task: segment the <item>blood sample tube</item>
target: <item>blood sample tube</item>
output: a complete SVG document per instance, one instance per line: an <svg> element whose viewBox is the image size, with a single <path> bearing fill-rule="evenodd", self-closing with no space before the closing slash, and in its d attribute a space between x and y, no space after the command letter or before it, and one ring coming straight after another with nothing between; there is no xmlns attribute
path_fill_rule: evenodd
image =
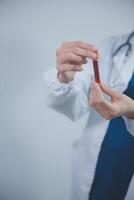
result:
<svg viewBox="0 0 134 200"><path fill-rule="evenodd" d="M99 85L101 83L100 78L99 67L98 62L98 58L97 60L93 60L93 67L94 71L95 83L96 81ZM97 52L97 54L98 54L98 53Z"/></svg>

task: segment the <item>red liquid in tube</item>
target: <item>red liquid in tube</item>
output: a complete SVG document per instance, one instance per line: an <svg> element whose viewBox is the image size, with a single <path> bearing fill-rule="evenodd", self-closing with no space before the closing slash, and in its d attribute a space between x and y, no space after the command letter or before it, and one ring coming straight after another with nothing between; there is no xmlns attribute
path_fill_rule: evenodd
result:
<svg viewBox="0 0 134 200"><path fill-rule="evenodd" d="M96 81L99 85L101 83L100 78L99 68L98 61L98 51L96 51L97 55L97 60L93 60L93 67L94 71L95 83Z"/></svg>
<svg viewBox="0 0 134 200"><path fill-rule="evenodd" d="M98 64L98 60L93 60L93 67L94 71L95 81L96 82L99 84L101 83L100 79L99 68Z"/></svg>

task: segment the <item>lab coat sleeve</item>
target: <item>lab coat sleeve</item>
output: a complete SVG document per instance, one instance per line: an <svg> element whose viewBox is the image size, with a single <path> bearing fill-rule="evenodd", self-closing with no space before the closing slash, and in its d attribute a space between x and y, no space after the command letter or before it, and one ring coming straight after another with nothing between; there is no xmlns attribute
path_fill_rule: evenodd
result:
<svg viewBox="0 0 134 200"><path fill-rule="evenodd" d="M89 91L91 80L91 75L86 68L90 67L88 66L89 62L84 66L84 70L81 72L76 72L76 73L72 82L66 83L61 83L57 78L57 70L55 69L51 69L46 72L45 73L44 80L46 91L45 101L47 106L64 115L70 119L70 120L75 121L79 119L80 117L84 115L90 111L90 108L88 100Z"/></svg>
<svg viewBox="0 0 134 200"><path fill-rule="evenodd" d="M134 119L126 118L128 117L123 116L126 126L127 130L134 136Z"/></svg>

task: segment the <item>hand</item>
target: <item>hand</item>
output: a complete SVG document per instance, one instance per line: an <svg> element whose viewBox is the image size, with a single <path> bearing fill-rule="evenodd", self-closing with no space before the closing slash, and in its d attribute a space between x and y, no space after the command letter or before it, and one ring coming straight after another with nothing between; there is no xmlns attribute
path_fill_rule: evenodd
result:
<svg viewBox="0 0 134 200"><path fill-rule="evenodd" d="M110 120L113 118L120 116L126 116L129 118L134 118L134 101L130 98L124 94L117 92L113 90L107 86L101 83L100 85L94 82L93 83L91 89L90 98L89 102L92 107L103 117L108 120ZM111 97L111 100L109 101L105 99L103 93L104 93Z"/></svg>
<svg viewBox="0 0 134 200"><path fill-rule="evenodd" d="M82 65L87 63L87 58L96 59L97 59L98 55L97 54L97 50L93 45L79 41L74 41L76 42L66 42L62 43L61 47L56 51L57 63L57 69L59 73L59 80L62 82L68 82L71 80L73 80L74 75L76 71L81 71L83 70Z"/></svg>

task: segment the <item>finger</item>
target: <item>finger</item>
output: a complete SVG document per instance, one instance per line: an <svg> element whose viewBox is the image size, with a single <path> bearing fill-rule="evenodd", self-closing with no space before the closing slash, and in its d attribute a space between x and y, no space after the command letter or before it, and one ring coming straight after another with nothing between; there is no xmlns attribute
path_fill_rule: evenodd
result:
<svg viewBox="0 0 134 200"><path fill-rule="evenodd" d="M72 61L68 62L68 64L72 64L77 66L80 65L86 64L88 61L84 59L83 60L82 62Z"/></svg>
<svg viewBox="0 0 134 200"><path fill-rule="evenodd" d="M111 106L111 103L105 100L105 99L102 92L100 87L99 84L98 84L94 82L93 81L91 92L93 106L107 106L107 108Z"/></svg>
<svg viewBox="0 0 134 200"><path fill-rule="evenodd" d="M95 95L91 93L90 96L90 100L89 102L92 107L102 116L105 118L109 118L107 117L111 116L112 109L111 107L111 103L107 101L102 97Z"/></svg>
<svg viewBox="0 0 134 200"><path fill-rule="evenodd" d="M78 66L71 64L62 64L62 66L60 65L57 66L58 71L60 72L73 71L83 71L84 69L82 65L78 65Z"/></svg>
<svg viewBox="0 0 134 200"><path fill-rule="evenodd" d="M72 58L71 55L69 60L66 59L69 58L69 55L63 54L65 55L62 55L56 58L57 63L58 65L62 63L65 63L77 65L82 65L87 63L89 61L87 59L81 56L80 58L80 56L76 57L76 55L72 55Z"/></svg>
<svg viewBox="0 0 134 200"><path fill-rule="evenodd" d="M101 83L100 82L100 86L103 92L108 95L112 98L114 98L118 99L122 96L121 95L120 93L113 90L107 86Z"/></svg>
<svg viewBox="0 0 134 200"><path fill-rule="evenodd" d="M81 56L86 58L97 59L98 55L97 53L90 50L79 48L74 48L73 50L72 48L72 53L76 55Z"/></svg>
<svg viewBox="0 0 134 200"><path fill-rule="evenodd" d="M59 56L57 61L59 62L57 63L68 63L73 62L80 63L84 63L82 62L86 59L81 56L75 55L71 53L67 53L69 54L63 54L60 56Z"/></svg>
<svg viewBox="0 0 134 200"><path fill-rule="evenodd" d="M93 83L92 87L92 91L90 96L91 100L90 98L90 104L99 114L100 112L100 115L107 119L111 119L113 117L117 115L116 109L115 109L114 105L110 102L105 100L105 99L101 90L99 86L99 84L95 83Z"/></svg>
<svg viewBox="0 0 134 200"><path fill-rule="evenodd" d="M89 63L88 62L88 60L87 59L83 59L82 65L83 64Z"/></svg>
<svg viewBox="0 0 134 200"><path fill-rule="evenodd" d="M75 47L77 47L90 50L95 51L97 51L97 49L94 45L80 41L75 41L74 44Z"/></svg>
<svg viewBox="0 0 134 200"><path fill-rule="evenodd" d="M107 110L108 109L112 109L112 103L111 102L106 100L103 94L103 93L99 84L95 82L94 85L94 97L96 97L96 103L97 101L99 105L100 102L100 104L105 106ZM117 91L116 93L118 94Z"/></svg>
<svg viewBox="0 0 134 200"><path fill-rule="evenodd" d="M97 48L95 46L88 43L87 43L80 41L72 41L74 42L66 41L68 42L63 42L61 46L62 47L69 47L67 48L73 47L77 47L89 50L96 51L97 51Z"/></svg>
<svg viewBox="0 0 134 200"><path fill-rule="evenodd" d="M94 82L92 84L92 94L96 101L104 100L104 97L101 89L98 83Z"/></svg>

